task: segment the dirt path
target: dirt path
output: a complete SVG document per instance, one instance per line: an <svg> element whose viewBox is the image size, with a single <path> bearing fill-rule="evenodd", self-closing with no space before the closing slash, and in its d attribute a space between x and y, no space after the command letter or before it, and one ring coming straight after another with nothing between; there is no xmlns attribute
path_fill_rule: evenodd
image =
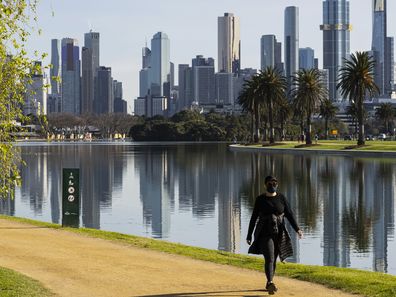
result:
<svg viewBox="0 0 396 297"><path fill-rule="evenodd" d="M158 252L126 246L99 239L90 238L71 233L66 231L41 228L0 219L0 265L17 271L38 280L59 296L87 297L112 296L138 296L142 297L179 296L265 296L269 294L263 291L264 281L263 273L256 272L204 262ZM308 283L279 277L276 282L280 289L276 296L353 296Z"/></svg>

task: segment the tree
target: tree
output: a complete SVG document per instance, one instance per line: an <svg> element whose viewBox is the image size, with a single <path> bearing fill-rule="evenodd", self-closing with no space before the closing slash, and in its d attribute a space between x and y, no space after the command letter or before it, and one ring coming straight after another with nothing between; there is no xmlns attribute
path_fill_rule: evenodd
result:
<svg viewBox="0 0 396 297"><path fill-rule="evenodd" d="M328 139L329 131L328 125L329 121L329 120L334 119L338 110L338 107L334 105L332 101L330 99L326 98L322 103L320 106L320 113L319 113L322 118L324 118L325 122L325 137L326 141Z"/></svg>
<svg viewBox="0 0 396 297"><path fill-rule="evenodd" d="M280 124L281 134L281 140L285 139L286 135L285 131L285 127L287 123L290 119L292 115L292 109L290 104L286 97L285 97L280 100L276 109L276 112L277 118Z"/></svg>
<svg viewBox="0 0 396 297"><path fill-rule="evenodd" d="M284 99L287 86L287 82L286 78L282 75L280 71L273 67L269 67L264 70L260 72L257 78L258 82L258 87L257 91L258 101L259 105L264 104L268 113L268 119L270 131L269 141L271 145L275 142L274 123L274 112L277 106L282 99Z"/></svg>
<svg viewBox="0 0 396 297"><path fill-rule="evenodd" d="M390 123L394 120L396 112L391 103L382 103L378 109L377 108L375 114L378 120L380 120L384 125L386 130L386 134L390 132Z"/></svg>
<svg viewBox="0 0 396 297"><path fill-rule="evenodd" d="M14 121L23 119L22 108L24 101L24 97L27 91L26 86L32 82L30 74L35 71L40 71L27 56L25 45L30 34L27 28L32 28L29 17L35 14L36 4L35 0L28 1L24 0L11 0L7 1L0 1L0 93L0 198L14 197L15 184L20 184L20 176L18 166L21 160L18 151L12 144L14 140L13 135L15 128Z"/></svg>
<svg viewBox="0 0 396 297"><path fill-rule="evenodd" d="M258 125L259 121L258 114L259 116L259 107L257 94L256 89L257 91L257 76L253 76L252 80L245 81L243 88L238 98L238 103L242 106L243 111L247 112L251 114L251 137L255 142L259 142L259 129ZM255 121L256 123L256 130L255 127Z"/></svg>
<svg viewBox="0 0 396 297"><path fill-rule="evenodd" d="M374 81L374 72L375 62L367 52L357 52L351 55L349 59L344 59L344 66L340 69L339 78L338 76L339 82L336 89L340 89L343 96L348 98L351 103L355 103L357 108L357 117L359 128L357 145L365 145L364 126L364 100L367 96L372 97L380 91Z"/></svg>
<svg viewBox="0 0 396 297"><path fill-rule="evenodd" d="M311 119L314 112L317 112L318 108L322 102L326 99L328 94L327 90L322 81L321 75L318 69L300 69L293 78L292 95L294 101L294 105L297 110L303 111L306 118L306 129L307 127L306 144L308 145L312 144L311 133Z"/></svg>

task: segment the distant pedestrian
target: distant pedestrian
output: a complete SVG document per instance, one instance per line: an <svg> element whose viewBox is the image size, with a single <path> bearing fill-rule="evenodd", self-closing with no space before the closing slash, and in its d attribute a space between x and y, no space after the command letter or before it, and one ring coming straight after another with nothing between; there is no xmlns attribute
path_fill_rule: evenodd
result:
<svg viewBox="0 0 396 297"><path fill-rule="evenodd" d="M315 134L315 144L319 143L318 142L319 137L318 134Z"/></svg>
<svg viewBox="0 0 396 297"><path fill-rule="evenodd" d="M302 238L303 234L298 225L286 199L281 193L277 193L278 185L278 180L272 176L267 176L265 179L266 192L257 197L255 203L249 226L247 237L247 242L250 246L249 253L254 254L263 254L265 261L264 267L267 280L266 289L271 295L278 290L273 282L273 278L275 274L277 256L282 261L293 255L293 251L290 237L285 225L284 217L286 217L293 228L297 232L300 239ZM252 236L254 230L254 240L252 244Z"/></svg>

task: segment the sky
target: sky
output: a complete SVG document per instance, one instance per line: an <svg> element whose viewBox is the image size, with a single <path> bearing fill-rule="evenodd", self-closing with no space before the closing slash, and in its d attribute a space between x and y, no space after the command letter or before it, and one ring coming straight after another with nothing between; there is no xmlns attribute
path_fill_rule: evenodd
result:
<svg viewBox="0 0 396 297"><path fill-rule="evenodd" d="M217 17L227 12L233 13L240 18L241 42L241 68L260 68L260 37L266 34L275 34L278 40L283 42L284 18L284 11L287 6L298 6L300 13L300 47L312 47L322 66L322 33L319 28L322 21L322 0L202 0L198 1L186 0L62 0L40 0L38 11L38 27L43 30L40 36L35 35L29 40L28 47L31 51L36 50L50 54L51 39L68 37L78 39L80 48L84 45L84 34L91 29L100 33L100 65L112 68L112 78L123 82L124 96L128 103L129 111L132 111L133 101L139 94L139 71L141 67L141 51L146 41L149 47L152 36L159 31L165 32L170 38L171 60L175 65L175 72L177 76L177 64L191 63L191 59L199 54L217 59ZM351 34L351 52L371 49L372 19L372 0L350 0L351 23L353 27ZM390 0L388 4L388 36L396 36L396 1ZM49 58L44 63L51 63Z"/></svg>

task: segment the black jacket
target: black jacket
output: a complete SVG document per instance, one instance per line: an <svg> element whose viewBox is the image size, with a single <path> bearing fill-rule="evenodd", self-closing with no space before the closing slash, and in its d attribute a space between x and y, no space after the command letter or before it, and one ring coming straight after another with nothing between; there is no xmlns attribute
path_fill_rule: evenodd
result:
<svg viewBox="0 0 396 297"><path fill-rule="evenodd" d="M300 229L299 228L294 217L294 215L289 206L286 199L282 194L278 193L275 197L266 197L264 194L257 197L250 222L248 231L247 240L250 240L254 229L254 241L249 249L249 253L256 254L262 254L263 252L260 247L260 238L263 238L267 236L272 236L277 239L276 244L279 244L279 256L282 261L293 255L293 251L290 236L285 226L285 222L284 217L286 216L296 232Z"/></svg>

